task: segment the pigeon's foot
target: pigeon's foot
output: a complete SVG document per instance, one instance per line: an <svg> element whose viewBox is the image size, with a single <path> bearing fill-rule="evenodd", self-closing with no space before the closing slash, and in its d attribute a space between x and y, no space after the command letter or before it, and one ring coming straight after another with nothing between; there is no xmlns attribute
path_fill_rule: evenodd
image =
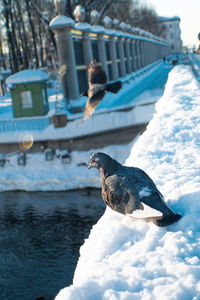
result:
<svg viewBox="0 0 200 300"><path fill-rule="evenodd" d="M153 221L154 224L160 227L164 227L172 224L178 221L182 216L179 214L175 214L167 217L165 217L159 220L158 219L154 220Z"/></svg>
<svg viewBox="0 0 200 300"><path fill-rule="evenodd" d="M126 215L133 221L136 221L141 220L148 223L148 222L152 222L155 224L157 223L155 222L162 219L162 217L153 217L139 218L134 217L130 215Z"/></svg>

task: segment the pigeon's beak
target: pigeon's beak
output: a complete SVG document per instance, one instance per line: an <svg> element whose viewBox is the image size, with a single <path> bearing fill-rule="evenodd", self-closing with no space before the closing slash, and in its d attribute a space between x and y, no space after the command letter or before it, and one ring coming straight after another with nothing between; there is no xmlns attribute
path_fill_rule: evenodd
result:
<svg viewBox="0 0 200 300"><path fill-rule="evenodd" d="M88 170L89 169L97 167L96 162L95 161L91 161L88 166Z"/></svg>

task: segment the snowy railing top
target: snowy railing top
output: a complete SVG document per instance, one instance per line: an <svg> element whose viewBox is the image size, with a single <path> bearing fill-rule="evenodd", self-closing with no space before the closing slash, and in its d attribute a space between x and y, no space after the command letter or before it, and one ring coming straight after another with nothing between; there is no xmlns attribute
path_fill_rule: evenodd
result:
<svg viewBox="0 0 200 300"><path fill-rule="evenodd" d="M125 22L121 22L117 19L112 19L106 15L103 20L103 26L99 25L99 21L100 15L97 10L92 10L90 14L91 24L85 23L85 10L81 5L77 5L74 11L76 22L72 19L64 15L65 0L60 1L56 0L55 5L59 15L50 22L51 29L65 26L72 27L70 28L77 30L73 32L80 35L82 31L89 31L94 34L99 33L103 33L106 35L115 35L118 37L128 37L132 39L146 41L163 45L171 46L170 42L160 37L156 36L151 33L137 27L133 27Z"/></svg>

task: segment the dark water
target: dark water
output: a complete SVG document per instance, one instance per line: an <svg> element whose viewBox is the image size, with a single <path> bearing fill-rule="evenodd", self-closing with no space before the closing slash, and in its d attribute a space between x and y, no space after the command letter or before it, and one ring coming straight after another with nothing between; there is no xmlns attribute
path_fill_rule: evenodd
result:
<svg viewBox="0 0 200 300"><path fill-rule="evenodd" d="M79 255L79 249L89 234L91 228L98 220L104 212L105 207L98 190L83 190L71 192L35 192L31 193L21 192L12 192L0 193L0 300L34 300L42 296L46 300L50 300L54 298L61 288L68 286L72 283L73 275Z"/></svg>

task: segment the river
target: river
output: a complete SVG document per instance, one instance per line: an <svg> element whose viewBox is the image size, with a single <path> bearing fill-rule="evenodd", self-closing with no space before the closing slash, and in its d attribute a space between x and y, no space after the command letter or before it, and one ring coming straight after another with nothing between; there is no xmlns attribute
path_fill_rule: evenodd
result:
<svg viewBox="0 0 200 300"><path fill-rule="evenodd" d="M1 193L0 200L0 300L33 300L37 299L50 300L54 299L60 289L72 284L73 276L79 256L79 249L89 235L91 228L99 219L103 215L105 208L104 202L101 198L100 190L90 189L82 190L63 192L21 192L23 191Z"/></svg>

